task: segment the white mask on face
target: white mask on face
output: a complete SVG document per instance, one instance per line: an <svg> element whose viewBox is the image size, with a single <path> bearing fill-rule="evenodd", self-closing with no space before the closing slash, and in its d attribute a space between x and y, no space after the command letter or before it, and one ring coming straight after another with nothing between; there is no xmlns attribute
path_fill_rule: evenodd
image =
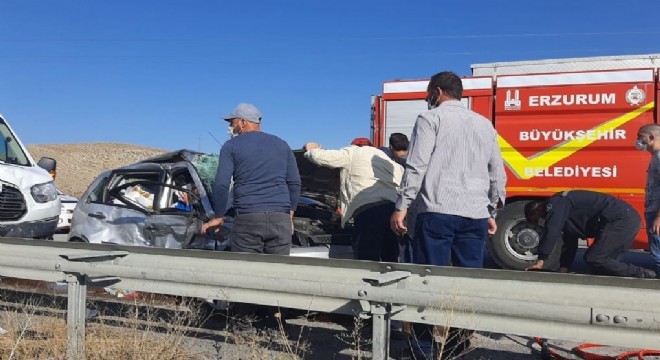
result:
<svg viewBox="0 0 660 360"><path fill-rule="evenodd" d="M636 139L635 145L636 149L644 151L647 149L647 144L643 141L645 140L638 139L637 141Z"/></svg>
<svg viewBox="0 0 660 360"><path fill-rule="evenodd" d="M235 128L229 125L227 130L230 137L231 138L233 138L239 135L240 133L235 132Z"/></svg>

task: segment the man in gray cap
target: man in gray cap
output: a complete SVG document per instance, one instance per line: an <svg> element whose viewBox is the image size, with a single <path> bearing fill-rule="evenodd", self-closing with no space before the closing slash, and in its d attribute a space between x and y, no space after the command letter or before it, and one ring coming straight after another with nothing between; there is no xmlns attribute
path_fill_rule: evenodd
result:
<svg viewBox="0 0 660 360"><path fill-rule="evenodd" d="M288 255L290 252L293 228L292 217L297 205L301 189L301 181L294 155L287 143L278 137L260 131L262 116L259 110L252 104L240 103L232 113L222 118L230 123L228 130L232 139L224 143L220 151L219 165L215 179L213 200L216 217L203 225L200 232L205 233L209 230L217 232L223 224L229 196L230 185L233 177L233 207L236 212L230 242L231 251Z"/></svg>
<svg viewBox="0 0 660 360"><path fill-rule="evenodd" d="M221 117L229 123L229 132L231 139L224 143L220 151L219 164L214 183L213 201L215 210L215 217L201 227L202 235L208 231L218 232L223 224L228 205L230 186L233 178L233 207L236 213L230 239L230 251L286 255L290 254L293 229L293 213L296 209L301 189L301 181L294 155L287 143L278 137L262 132L260 126L262 119L261 113L253 104L241 103L228 115ZM247 304L239 305L235 304L234 315L240 322L249 321L250 315L254 310L261 321L254 325L278 329L278 320L284 323L284 316L277 317L278 309L264 307L257 309ZM238 327L253 326L244 323Z"/></svg>

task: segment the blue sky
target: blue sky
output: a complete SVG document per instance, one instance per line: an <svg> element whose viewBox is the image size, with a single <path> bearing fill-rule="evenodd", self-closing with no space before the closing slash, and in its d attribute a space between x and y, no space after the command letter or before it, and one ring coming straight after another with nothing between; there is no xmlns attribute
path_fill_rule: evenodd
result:
<svg viewBox="0 0 660 360"><path fill-rule="evenodd" d="M495 1L361 1L244 0L240 1L162 0L69 1L1 0L0 9L0 110L26 144L45 144L91 142L118 142L172 150L184 148L216 153L220 148L209 132L223 143L227 138L226 123L217 117L230 112L238 102L253 102L264 114L263 130L283 138L295 149L307 141L316 140L326 147L344 147L356 136L369 136L370 96L381 92L383 80L427 78L438 71L451 70L461 75L470 75L470 64L476 63L570 57L660 53L660 0L615 0Z"/></svg>

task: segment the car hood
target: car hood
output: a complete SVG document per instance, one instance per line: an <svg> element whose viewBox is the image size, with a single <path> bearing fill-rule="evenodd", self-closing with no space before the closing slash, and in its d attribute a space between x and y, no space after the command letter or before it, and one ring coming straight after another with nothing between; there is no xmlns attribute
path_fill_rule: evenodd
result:
<svg viewBox="0 0 660 360"><path fill-rule="evenodd" d="M340 170L317 165L305 158L303 150L295 150L294 152L302 182L301 196L313 199L328 205L336 210L340 192Z"/></svg>

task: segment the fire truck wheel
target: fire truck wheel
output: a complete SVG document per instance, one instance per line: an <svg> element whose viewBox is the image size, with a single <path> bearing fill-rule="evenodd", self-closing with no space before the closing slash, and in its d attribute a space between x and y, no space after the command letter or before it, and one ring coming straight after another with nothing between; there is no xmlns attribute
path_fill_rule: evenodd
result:
<svg viewBox="0 0 660 360"><path fill-rule="evenodd" d="M537 259L537 248L544 229L540 226L532 224L526 221L524 214L524 207L530 201L518 201L505 206L504 208L500 210L496 218L498 227L496 234L488 239L487 245L490 255L497 264L504 269L523 270Z"/></svg>

